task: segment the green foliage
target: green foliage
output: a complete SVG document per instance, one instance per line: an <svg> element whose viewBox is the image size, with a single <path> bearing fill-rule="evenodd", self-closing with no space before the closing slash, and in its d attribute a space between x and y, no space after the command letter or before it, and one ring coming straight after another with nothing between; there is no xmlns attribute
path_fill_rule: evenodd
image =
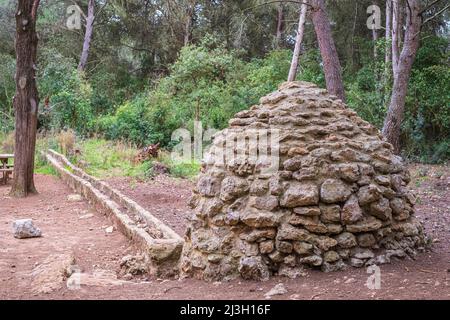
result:
<svg viewBox="0 0 450 320"><path fill-rule="evenodd" d="M190 162L184 162L180 163L178 162L174 162L170 157L168 153L161 152L157 159L154 159L146 161L140 166L144 172L144 176L147 178L152 178L155 176L154 167L157 162L164 165L168 168L170 175L177 178L194 178L199 174L201 166L198 162L194 161Z"/></svg>
<svg viewBox="0 0 450 320"><path fill-rule="evenodd" d="M323 71L321 57L319 49L310 49L303 54L300 59L299 71L296 79L314 83L323 88L327 87L326 86L325 79Z"/></svg>
<svg viewBox="0 0 450 320"><path fill-rule="evenodd" d="M220 129L226 127L229 119L237 112L257 103L260 97L276 89L278 85L286 79L289 67L291 54L288 50L275 51L263 59L256 59L247 63L238 58L238 53L226 50L223 46L206 43L201 46L187 46L182 49L178 61L172 66L170 76L162 79L155 88L144 94L139 95L119 107L115 113L101 118L97 123L100 132L105 132L107 138L113 139L124 138L140 145L159 142L166 146L170 145L171 133L178 128L189 128L192 132L195 119L202 121L204 128L215 128Z"/></svg>
<svg viewBox="0 0 450 320"><path fill-rule="evenodd" d="M133 161L134 157L137 152L136 148L129 144L120 142L107 141L102 139L89 139L78 142L81 150L81 155L76 157L72 157L71 161L76 164L82 166L87 173L100 178L119 176L131 176L131 177L143 175L143 170L141 166L134 166Z"/></svg>
<svg viewBox="0 0 450 320"><path fill-rule="evenodd" d="M168 143L172 130L170 124L167 120L167 112L164 107L154 107L152 103L157 97L146 94L141 94L132 100L127 102L118 108L114 115L110 115L102 117L98 120L97 125L98 131L105 134L108 139L125 139L133 142L141 146L160 141Z"/></svg>
<svg viewBox="0 0 450 320"><path fill-rule="evenodd" d="M41 164L36 164L35 171L36 174L49 175L54 176L58 176L58 174L54 167L48 164L40 165Z"/></svg>
<svg viewBox="0 0 450 320"><path fill-rule="evenodd" d="M86 73L81 75L76 71L83 42L83 32L67 31L63 17L68 4L63 1L40 6L37 27L40 39L38 50L38 82L40 97L39 130L55 132L70 129L75 130L78 137L83 139L98 134L112 140L128 140L139 146L159 142L170 148L171 132L181 127L193 130L194 120L201 120L204 128L224 128L235 113L258 103L260 97L276 89L287 77L297 25L299 6L295 3L284 2L284 24L281 38L274 37L277 25L279 2L258 6L266 1L245 0L239 1L197 1L194 10L190 10L191 1L181 0L173 7L169 1L145 1L132 0L110 2L97 11ZM405 155L415 160L436 162L448 159L449 142L448 15L442 14L434 18L432 23L426 24L421 32L422 46L417 55L408 93L402 139ZM348 103L361 116L381 129L389 100L393 79L385 79L385 70L391 70L391 66L384 66L384 49L386 42L383 37L375 43L379 59L373 59L372 31L366 27L366 14L356 14L373 3L369 0L351 0L347 1L326 1L327 12L333 22L332 31L342 66ZM15 90L14 69L15 1L0 1L0 129L0 133L14 130L12 99ZM321 58L313 26L306 24L297 80L311 81L325 88ZM192 21L188 47L184 42L186 27L185 21ZM444 7L444 2L440 2L423 17Z"/></svg>
<svg viewBox="0 0 450 320"><path fill-rule="evenodd" d="M404 147L403 154L407 157L416 161L436 163L450 160L450 70L448 66L445 39L437 37L430 37L425 39L417 54L417 58L413 67L412 75L410 79L406 104L405 118L402 127L402 139ZM363 118L381 129L383 124L389 102L391 87L391 79L387 81L384 74L385 70L384 57L380 51L378 61L367 61L354 76L346 78L348 104ZM384 45L382 39L379 44L382 50ZM392 70L390 64L387 70Z"/></svg>
<svg viewBox="0 0 450 320"><path fill-rule="evenodd" d="M404 153L408 156L419 161L435 163L450 159L450 70L447 66L441 65L435 65L419 70L414 70L412 81L410 82L406 113L403 125L403 139L405 142L405 148Z"/></svg>
<svg viewBox="0 0 450 320"><path fill-rule="evenodd" d="M197 176L199 174L201 166L198 162L192 162L190 163L173 164L171 168L170 169L170 174L175 177L184 178L188 178Z"/></svg>
<svg viewBox="0 0 450 320"><path fill-rule="evenodd" d="M48 60L45 68L40 76L39 89L42 97L49 102L48 106L44 104L41 108L40 113L40 129L50 129L59 130L71 128L77 131L77 133L85 135L92 131L93 112L91 103L92 93L92 89L89 83L82 74L77 71L74 63L69 59L64 58L60 54L51 51L47 53L48 55Z"/></svg>
<svg viewBox="0 0 450 320"><path fill-rule="evenodd" d="M382 73L372 65L361 68L357 73L354 82L347 82L347 103L352 108L365 120L373 124L381 130L387 109L385 91L378 87L378 80L375 79Z"/></svg>
<svg viewBox="0 0 450 320"><path fill-rule="evenodd" d="M0 132L10 132L13 128L13 114L12 97L14 96L15 88L14 78L15 66L15 60L9 55L0 53L0 120Z"/></svg>

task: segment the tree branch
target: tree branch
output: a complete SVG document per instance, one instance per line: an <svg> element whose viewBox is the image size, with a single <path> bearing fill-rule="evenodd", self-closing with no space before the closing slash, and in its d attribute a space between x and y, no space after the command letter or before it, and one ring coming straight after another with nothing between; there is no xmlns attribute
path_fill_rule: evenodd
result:
<svg viewBox="0 0 450 320"><path fill-rule="evenodd" d="M434 19L438 16L445 11L450 8L450 5L447 5L447 6L440 10L435 14L431 17L427 19L423 22L422 26L429 22L430 21Z"/></svg>
<svg viewBox="0 0 450 320"><path fill-rule="evenodd" d="M427 11L433 6L443 0L436 0L430 4L421 11L420 14L422 14Z"/></svg>
<svg viewBox="0 0 450 320"><path fill-rule="evenodd" d="M307 3L307 2L291 0L273 0L275 1L270 1L247 8L243 10L244 12L250 10L263 6L272 4L277 3L287 3L285 2L291 3L295 3L300 5L304 4L312 8L313 7L312 5Z"/></svg>
<svg viewBox="0 0 450 320"><path fill-rule="evenodd" d="M96 19L107 5L108 5L108 0L106 0L104 5L98 10L94 17L94 23Z"/></svg>

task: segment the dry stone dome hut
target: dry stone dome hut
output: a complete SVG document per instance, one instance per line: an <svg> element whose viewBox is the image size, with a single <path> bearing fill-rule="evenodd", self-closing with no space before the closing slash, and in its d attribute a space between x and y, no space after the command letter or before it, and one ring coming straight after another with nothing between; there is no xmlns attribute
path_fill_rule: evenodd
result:
<svg viewBox="0 0 450 320"><path fill-rule="evenodd" d="M271 275L298 276L308 266L329 272L350 266L359 267L390 262L393 257L412 256L426 244L421 223L414 218L414 197L406 187L410 180L409 174L400 157L394 155L392 146L383 140L377 128L360 118L340 100L311 83L289 82L280 86L279 90L261 99L260 104L239 113L229 122L229 128L218 133L204 162L204 167L190 203L195 212L187 232L180 265L182 275L208 280L230 279L240 275L246 279L266 279ZM260 160L261 148L257 153L259 157L254 158L254 152L261 144L269 146L268 153L273 155ZM266 132L267 137L252 139L255 132ZM232 159L225 159L231 151ZM257 141L258 147L250 142Z"/></svg>

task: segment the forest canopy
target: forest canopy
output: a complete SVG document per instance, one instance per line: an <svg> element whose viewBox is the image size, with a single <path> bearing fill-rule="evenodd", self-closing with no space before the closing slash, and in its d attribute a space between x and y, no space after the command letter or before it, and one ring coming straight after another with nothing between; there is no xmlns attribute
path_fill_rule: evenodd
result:
<svg viewBox="0 0 450 320"><path fill-rule="evenodd" d="M76 2L81 10L81 28L68 28L67 21L73 1L41 0L36 28L39 35L37 81L40 98L38 131L45 132L73 129L81 137L100 135L108 139L128 140L141 146L159 142L170 148L171 133L180 126L193 130L193 122L200 119L205 127L223 129L233 114L258 102L260 97L270 92L287 79L296 35L300 5L294 1L223 0L90 0ZM423 25L420 44L409 81L401 138L402 154L413 161L440 162L450 159L450 120L449 15L444 2L437 4L429 14L433 19ZM342 68L347 103L363 118L381 129L389 104L392 80L384 70L392 68L386 61L384 51L389 42L384 36L385 29L371 30L366 26L368 16L366 9L375 3L385 13L385 1L373 0L326 1L334 39ZM15 90L14 75L16 62L14 45L16 1L0 0L0 130L5 133L14 130L14 114L12 100ZM313 27L309 18L306 23L297 76L297 80L311 81L325 88L323 64ZM85 62L82 54L86 43L86 28L92 28L89 54ZM92 20L88 17L91 4L93 9ZM386 17L382 14L382 27Z"/></svg>

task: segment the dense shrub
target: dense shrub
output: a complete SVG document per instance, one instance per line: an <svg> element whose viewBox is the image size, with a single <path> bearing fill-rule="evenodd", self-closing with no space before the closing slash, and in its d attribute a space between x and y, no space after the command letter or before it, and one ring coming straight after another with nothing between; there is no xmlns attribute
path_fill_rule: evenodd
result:
<svg viewBox="0 0 450 320"><path fill-rule="evenodd" d="M237 112L258 103L260 97L276 89L278 85L286 79L291 60L291 50L273 50L263 58L245 60L241 51L228 50L213 37L207 37L198 45L185 46L180 52L178 59L169 69L168 75L157 80L151 85L145 85L145 80L121 65L113 70L106 62L97 66L97 70L84 75L76 71L76 59L64 56L54 49L43 48L39 56L38 82L41 101L39 119L39 130L58 131L72 129L82 138L97 132L109 139L130 141L140 146L158 142L170 149L172 132L179 128L188 128L192 133L195 119L201 121L204 129L210 128L221 129L227 126L229 119ZM439 162L450 159L450 73L447 40L439 37L425 37L417 55L409 85L404 123L402 129L403 154L416 161ZM386 77L385 71L392 68L384 63L384 39L377 42L378 59L373 59L373 55L365 55L360 66L348 67L343 71L348 105L365 119L381 129L389 102L392 79ZM13 128L12 98L15 89L14 78L15 61L10 55L1 54L0 59L0 132L10 132ZM316 48L302 53L297 79L313 82L324 88L325 84L320 54ZM364 49L372 52L371 44L366 40Z"/></svg>
<svg viewBox="0 0 450 320"><path fill-rule="evenodd" d="M40 129L54 130L73 129L78 133L84 135L88 134L92 129L93 113L91 101L92 93L92 89L89 83L82 74L77 71L74 62L66 58L55 52L50 52L48 60L45 65L46 66L40 75L38 83L41 97L40 122Z"/></svg>
<svg viewBox="0 0 450 320"><path fill-rule="evenodd" d="M203 46L188 46L182 49L178 61L172 66L170 75L162 79L155 88L144 94L141 94L120 106L114 114L103 117L98 121L98 127L101 132L105 132L108 138L126 138L138 144L161 142L166 146L170 145L171 133L178 128L186 128L192 131L195 120L201 120L204 128L214 128L221 129L227 126L228 120L237 112L257 102L261 96L274 90L287 76L290 59L290 51L274 51L264 59L253 60L249 63L240 60L237 53L229 51L220 46L201 45Z"/></svg>
<svg viewBox="0 0 450 320"><path fill-rule="evenodd" d="M419 70L415 70L410 84L405 119L403 127L404 154L415 160L434 163L450 159L450 68L443 65L435 65Z"/></svg>
<svg viewBox="0 0 450 320"><path fill-rule="evenodd" d="M447 40L437 37L429 37L424 40L417 54L409 84L405 110L405 116L402 128L403 155L415 161L436 163L450 160L450 70L448 63ZM346 80L347 98L349 106L356 110L361 117L375 125L381 129L389 104L390 92L392 84L389 79L385 79L384 71L386 67L383 60L384 56L379 54L379 61L367 61L353 77L348 76ZM390 64L387 68L391 68Z"/></svg>
<svg viewBox="0 0 450 320"><path fill-rule="evenodd" d="M14 126L13 121L13 115L12 97L14 96L15 90L14 76L15 68L15 60L9 55L4 54L0 54L0 132L6 133L12 130Z"/></svg>

